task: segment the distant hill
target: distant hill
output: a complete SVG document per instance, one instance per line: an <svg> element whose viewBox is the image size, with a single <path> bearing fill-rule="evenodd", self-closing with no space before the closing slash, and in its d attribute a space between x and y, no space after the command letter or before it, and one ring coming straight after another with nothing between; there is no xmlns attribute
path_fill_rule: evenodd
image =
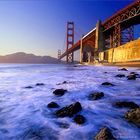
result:
<svg viewBox="0 0 140 140"><path fill-rule="evenodd" d="M15 53L3 56L0 56L0 63L45 63L43 64L48 63L61 63L59 60L53 57L47 56L37 56L33 54L29 54L22 52L19 52Z"/></svg>

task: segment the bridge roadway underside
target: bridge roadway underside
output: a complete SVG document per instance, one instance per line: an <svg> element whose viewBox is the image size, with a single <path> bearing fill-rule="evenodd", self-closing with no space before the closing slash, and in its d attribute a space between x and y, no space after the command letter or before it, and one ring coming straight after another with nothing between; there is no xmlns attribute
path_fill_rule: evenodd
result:
<svg viewBox="0 0 140 140"><path fill-rule="evenodd" d="M128 28L131 26L134 26L140 24L140 13L139 16L136 16L128 20L123 21L122 24L120 21L121 27L121 28L125 28L123 29ZM112 26L110 29L103 31L105 35L110 34L115 26Z"/></svg>

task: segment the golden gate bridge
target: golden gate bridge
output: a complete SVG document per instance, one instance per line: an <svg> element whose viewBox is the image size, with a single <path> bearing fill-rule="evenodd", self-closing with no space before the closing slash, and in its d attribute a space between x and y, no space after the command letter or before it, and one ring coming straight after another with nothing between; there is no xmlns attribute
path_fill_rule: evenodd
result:
<svg viewBox="0 0 140 140"><path fill-rule="evenodd" d="M65 57L66 57L66 62L69 63L73 63L74 61L74 52L80 49L80 62L83 63L101 63L99 62L106 63L129 62L140 61L140 39L134 40L134 26L140 24L140 0L136 0L136 1L127 6L114 14L102 23L100 20L96 23L96 27L94 28L89 32L85 35L80 38L79 39L75 44L74 41L74 37L75 33L74 28L75 27L74 22L67 22L66 43L66 50L61 55L61 50L58 50L58 59L60 60Z"/></svg>

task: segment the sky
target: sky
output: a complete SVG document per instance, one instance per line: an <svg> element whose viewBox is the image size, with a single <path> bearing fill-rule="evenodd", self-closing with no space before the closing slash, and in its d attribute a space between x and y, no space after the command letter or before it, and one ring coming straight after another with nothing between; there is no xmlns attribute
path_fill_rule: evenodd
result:
<svg viewBox="0 0 140 140"><path fill-rule="evenodd" d="M77 34L75 36L75 41L81 38L80 36L87 33L94 28L98 20L104 21L114 13L123 8L134 1L132 0L0 0L0 47L1 47L0 51L0 55L10 54L11 53L20 52L33 53L37 55L48 55L53 57L57 57L57 53L58 49L64 49L65 47L66 29L66 25L67 21L73 21L75 24L75 30Z"/></svg>

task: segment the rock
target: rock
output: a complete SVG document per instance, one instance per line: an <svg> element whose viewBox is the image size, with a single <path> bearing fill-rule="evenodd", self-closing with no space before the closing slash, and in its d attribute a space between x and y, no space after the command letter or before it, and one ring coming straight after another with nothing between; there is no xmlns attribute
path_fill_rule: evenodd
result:
<svg viewBox="0 0 140 140"><path fill-rule="evenodd" d="M101 85L114 86L114 84L107 82L102 83Z"/></svg>
<svg viewBox="0 0 140 140"><path fill-rule="evenodd" d="M26 88L30 89L34 87L30 86L27 86L24 88Z"/></svg>
<svg viewBox="0 0 140 140"><path fill-rule="evenodd" d="M121 108L123 107L127 107L132 109L140 107L136 104L137 103L126 101L119 101L114 104L118 107L122 107Z"/></svg>
<svg viewBox="0 0 140 140"><path fill-rule="evenodd" d="M140 78L140 75L138 73L134 72L130 72L130 75L135 75L137 77L135 78Z"/></svg>
<svg viewBox="0 0 140 140"><path fill-rule="evenodd" d="M68 82L66 81L65 81L61 84L66 84Z"/></svg>
<svg viewBox="0 0 140 140"><path fill-rule="evenodd" d="M137 74L134 72L130 72L130 74Z"/></svg>
<svg viewBox="0 0 140 140"><path fill-rule="evenodd" d="M111 131L108 127L104 127L104 129L103 127L97 135L96 134L95 140L116 140L116 137L115 139L113 135L112 135Z"/></svg>
<svg viewBox="0 0 140 140"><path fill-rule="evenodd" d="M61 89L55 89L57 90L53 91L53 95L54 94L58 96L62 96L66 93L64 92L67 92L67 90Z"/></svg>
<svg viewBox="0 0 140 140"><path fill-rule="evenodd" d="M58 104L54 102L50 102L47 106L49 108L58 108L60 106Z"/></svg>
<svg viewBox="0 0 140 140"><path fill-rule="evenodd" d="M58 85L67 84L67 81L62 82L64 83L59 83L55 85Z"/></svg>
<svg viewBox="0 0 140 140"><path fill-rule="evenodd" d="M36 86L44 86L46 84L42 83L36 83Z"/></svg>
<svg viewBox="0 0 140 140"><path fill-rule="evenodd" d="M71 117L75 114L82 110L81 104L78 102L75 103L70 105L62 108L60 110L56 111L56 116L59 117Z"/></svg>
<svg viewBox="0 0 140 140"><path fill-rule="evenodd" d="M118 71L129 71L125 68L120 68L122 69L118 69Z"/></svg>
<svg viewBox="0 0 140 140"><path fill-rule="evenodd" d="M101 98L104 97L104 93L102 92L96 92L89 95L89 100L96 100Z"/></svg>
<svg viewBox="0 0 140 140"><path fill-rule="evenodd" d="M84 116L80 115L76 115L74 118L74 120L77 124L81 124L85 123L86 120Z"/></svg>
<svg viewBox="0 0 140 140"><path fill-rule="evenodd" d="M123 74L118 74L114 77L118 77L121 78L126 76Z"/></svg>
<svg viewBox="0 0 140 140"><path fill-rule="evenodd" d="M136 75L135 74L131 74L127 76L127 80L136 80Z"/></svg>
<svg viewBox="0 0 140 140"><path fill-rule="evenodd" d="M139 127L140 127L140 108L135 108L137 109L133 109L129 111L125 114L125 118L129 121L133 123Z"/></svg>

